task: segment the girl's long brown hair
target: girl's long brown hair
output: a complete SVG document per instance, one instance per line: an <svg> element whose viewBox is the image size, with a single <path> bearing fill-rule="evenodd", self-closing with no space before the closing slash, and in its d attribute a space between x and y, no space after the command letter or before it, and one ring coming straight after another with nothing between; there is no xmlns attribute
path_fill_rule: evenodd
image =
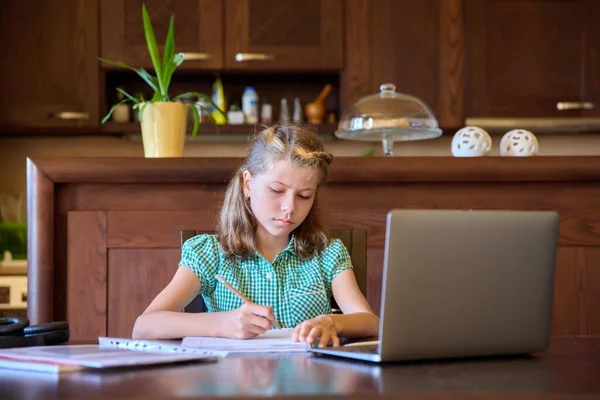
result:
<svg viewBox="0 0 600 400"><path fill-rule="evenodd" d="M280 160L285 160L302 167L318 169L321 173L320 183L325 181L329 165L334 157L326 151L314 133L310 130L299 126L290 125L267 127L254 136L249 147L244 164L237 170L226 191L224 201L219 220L217 232L219 242L225 255L243 260L253 254L257 248L255 232L257 227L257 223L250 207L250 203L243 193L243 172L247 170L254 176L263 173ZM317 193L315 193L314 203L305 220L294 230L295 248L296 254L302 259L310 259L319 251L325 249L329 243L330 238L327 232L321 225L317 217Z"/></svg>

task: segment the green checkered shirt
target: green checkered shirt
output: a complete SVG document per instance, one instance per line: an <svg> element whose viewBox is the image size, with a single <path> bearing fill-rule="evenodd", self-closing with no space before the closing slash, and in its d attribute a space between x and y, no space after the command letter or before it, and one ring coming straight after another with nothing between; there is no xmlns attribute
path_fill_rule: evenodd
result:
<svg viewBox="0 0 600 400"><path fill-rule="evenodd" d="M229 311L239 307L243 304L241 300L219 281L214 278L216 274L220 275L235 288L250 300L258 304L272 306L278 324L283 327L293 327L306 320L325 314L331 314L331 283L340 272L352 267L349 253L343 244L339 239L332 240L328 247L309 260L301 260L295 253L293 236L286 248L277 254L272 264L258 253L248 257L244 262L223 256L216 235L202 234L187 240L182 247L182 256L179 265L187 267L197 275L201 283L201 293L209 312Z"/></svg>

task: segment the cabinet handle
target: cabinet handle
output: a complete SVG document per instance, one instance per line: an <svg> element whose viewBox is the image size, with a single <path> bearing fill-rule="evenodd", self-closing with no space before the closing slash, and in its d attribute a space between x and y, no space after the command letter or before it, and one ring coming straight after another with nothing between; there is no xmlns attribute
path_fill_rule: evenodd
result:
<svg viewBox="0 0 600 400"><path fill-rule="evenodd" d="M595 104L590 102L558 102L556 106L558 110L590 110L595 108Z"/></svg>
<svg viewBox="0 0 600 400"><path fill-rule="evenodd" d="M185 61L204 61L208 60L212 58L212 55L207 53L197 52L185 52L183 53Z"/></svg>
<svg viewBox="0 0 600 400"><path fill-rule="evenodd" d="M235 56L235 60L239 62L252 61L271 61L275 59L276 58L272 55L263 53L237 53Z"/></svg>
<svg viewBox="0 0 600 400"><path fill-rule="evenodd" d="M67 120L88 120L89 118L89 114L84 112L64 111L62 112L54 113L50 114L50 118L56 119Z"/></svg>

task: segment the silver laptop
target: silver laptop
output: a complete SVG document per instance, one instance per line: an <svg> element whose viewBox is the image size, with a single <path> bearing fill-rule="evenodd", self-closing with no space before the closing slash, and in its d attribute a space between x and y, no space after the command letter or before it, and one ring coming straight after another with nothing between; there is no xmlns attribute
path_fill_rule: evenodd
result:
<svg viewBox="0 0 600 400"><path fill-rule="evenodd" d="M387 223L381 299L379 339L375 344L368 344L309 350L315 353L379 362L521 354L545 350L549 344L559 217L556 212L547 211L391 210L387 216Z"/></svg>

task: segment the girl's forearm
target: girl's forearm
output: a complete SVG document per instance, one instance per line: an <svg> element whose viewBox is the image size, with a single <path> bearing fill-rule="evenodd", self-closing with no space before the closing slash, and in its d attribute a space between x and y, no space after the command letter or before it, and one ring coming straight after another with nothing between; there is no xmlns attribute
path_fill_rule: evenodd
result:
<svg viewBox="0 0 600 400"><path fill-rule="evenodd" d="M188 336L221 336L222 333L220 328L223 313L189 313L170 311L155 311L140 315L135 322L132 334L132 339L179 339Z"/></svg>
<svg viewBox="0 0 600 400"><path fill-rule="evenodd" d="M331 315L338 330L338 336L351 338L352 337L360 337L377 336L379 328L379 317L372 313L363 312L358 313L335 315Z"/></svg>

